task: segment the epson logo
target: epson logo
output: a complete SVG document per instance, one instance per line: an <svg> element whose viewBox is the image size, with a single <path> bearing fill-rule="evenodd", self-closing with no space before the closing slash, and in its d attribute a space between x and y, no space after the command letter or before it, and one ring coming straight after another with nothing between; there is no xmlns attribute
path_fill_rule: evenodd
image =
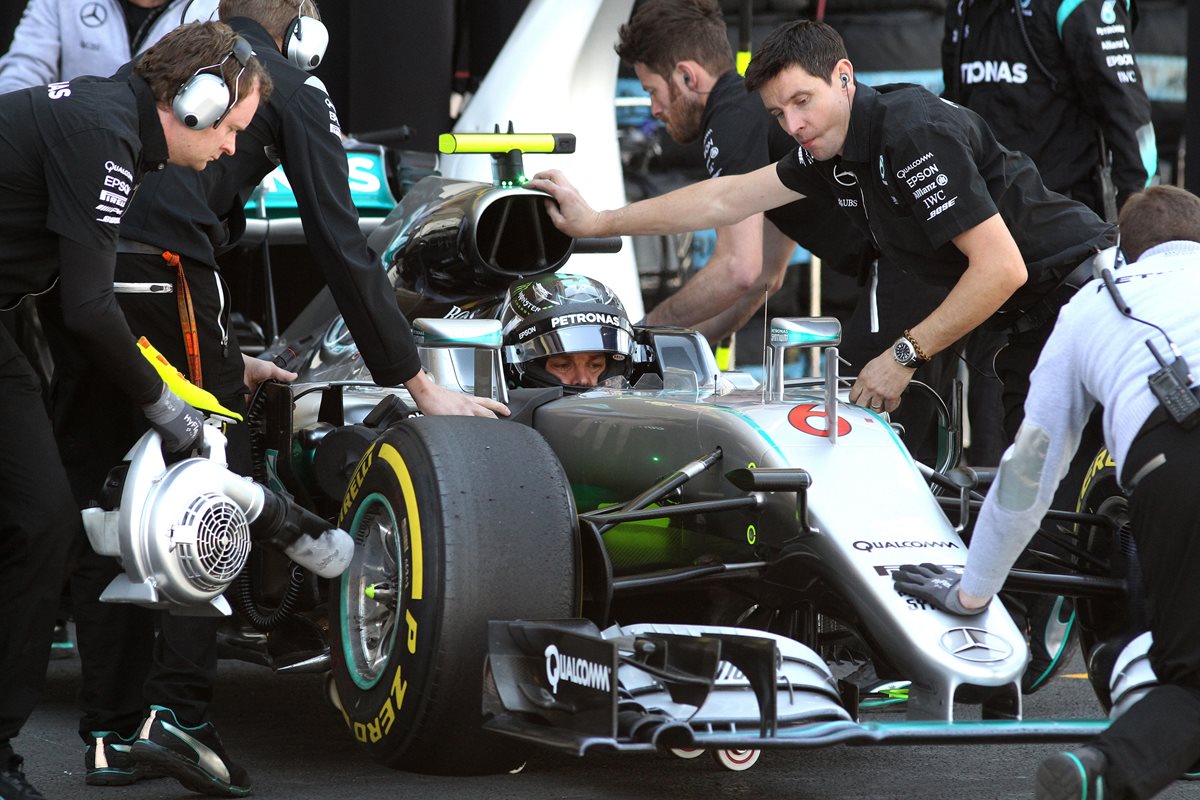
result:
<svg viewBox="0 0 1200 800"><path fill-rule="evenodd" d="M556 317L551 320L551 328L557 328L567 325L590 324L602 324L623 327L621 320L617 315L608 314L597 312L577 313L567 314Z"/></svg>
<svg viewBox="0 0 1200 800"><path fill-rule="evenodd" d="M557 694L559 682L572 683L579 686L606 692L610 691L611 677L611 667L560 653L556 645L552 644L544 650L546 674L553 693Z"/></svg>
<svg viewBox="0 0 1200 800"><path fill-rule="evenodd" d="M870 552L876 549L922 549L926 548L955 549L960 549L958 543L947 541L925 541L875 542L857 540L851 544L854 549L865 552Z"/></svg>
<svg viewBox="0 0 1200 800"><path fill-rule="evenodd" d="M940 172L936 164L931 164L916 172L906 179L906 183L910 189L916 186L916 185Z"/></svg>
<svg viewBox="0 0 1200 800"><path fill-rule="evenodd" d="M1028 80L1026 64L1019 62L1011 64L1004 61L977 61L962 63L961 68L962 80L963 84L996 83L1024 84Z"/></svg>

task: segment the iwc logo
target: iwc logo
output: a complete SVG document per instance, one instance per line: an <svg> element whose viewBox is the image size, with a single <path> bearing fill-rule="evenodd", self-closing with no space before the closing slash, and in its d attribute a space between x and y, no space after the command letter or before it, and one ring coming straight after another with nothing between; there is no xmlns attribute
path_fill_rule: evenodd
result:
<svg viewBox="0 0 1200 800"><path fill-rule="evenodd" d="M1012 647L1002 638L982 629L974 628L960 627L947 630L940 638L940 645L949 653L965 661L985 663L1003 661L1013 653Z"/></svg>
<svg viewBox="0 0 1200 800"><path fill-rule="evenodd" d="M80 17L81 21L86 27L93 28L98 28L106 22L108 13L107 9L97 2L89 2L82 7L80 11Z"/></svg>

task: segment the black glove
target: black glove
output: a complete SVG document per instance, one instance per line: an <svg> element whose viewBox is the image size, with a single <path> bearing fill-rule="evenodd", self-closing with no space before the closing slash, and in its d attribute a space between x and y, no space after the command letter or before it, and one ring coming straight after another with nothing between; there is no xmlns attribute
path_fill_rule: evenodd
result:
<svg viewBox="0 0 1200 800"><path fill-rule="evenodd" d="M162 437L164 448L171 453L187 452L193 449L201 440L204 416L164 385L163 391L158 400L153 403L142 406L143 413L152 426Z"/></svg>
<svg viewBox="0 0 1200 800"><path fill-rule="evenodd" d="M988 603L978 608L966 608L960 601L958 592L961 576L948 572L938 565L926 562L920 565L902 565L893 573L894 587L897 591L912 596L929 603L939 610L958 615L976 615L982 613L987 607Z"/></svg>

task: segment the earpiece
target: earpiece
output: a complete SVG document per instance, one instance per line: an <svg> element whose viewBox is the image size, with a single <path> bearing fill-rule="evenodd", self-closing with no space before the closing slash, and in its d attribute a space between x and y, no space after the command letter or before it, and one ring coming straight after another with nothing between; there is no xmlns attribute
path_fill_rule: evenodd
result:
<svg viewBox="0 0 1200 800"><path fill-rule="evenodd" d="M690 86L691 80L690 75L684 71L683 76L683 82L685 86Z"/></svg>
<svg viewBox="0 0 1200 800"><path fill-rule="evenodd" d="M847 74L840 74L841 84L843 88L847 87L849 78Z"/></svg>
<svg viewBox="0 0 1200 800"><path fill-rule="evenodd" d="M304 15L303 9L308 0L301 0L296 17L290 22L285 31L282 42L282 51L292 64L304 70L313 70L321 63L330 39L326 26L314 16Z"/></svg>
<svg viewBox="0 0 1200 800"><path fill-rule="evenodd" d="M238 100L240 77L254 52L250 42L238 35L232 49L219 63L200 68L180 88L173 99L172 108L177 119L190 129L197 130L218 126ZM240 65L232 94L221 74L221 68L230 57L236 59Z"/></svg>
<svg viewBox="0 0 1200 800"><path fill-rule="evenodd" d="M189 0L182 11L180 24L185 24L193 22L206 22L219 20L218 0Z"/></svg>

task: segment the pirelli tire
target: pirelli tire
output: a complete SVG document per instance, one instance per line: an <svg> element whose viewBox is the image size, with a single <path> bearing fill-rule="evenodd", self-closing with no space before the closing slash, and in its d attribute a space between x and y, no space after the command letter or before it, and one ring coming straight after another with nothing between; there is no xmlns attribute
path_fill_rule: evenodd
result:
<svg viewBox="0 0 1200 800"><path fill-rule="evenodd" d="M1112 664L1124 644L1148 627L1148 618L1140 566L1130 520L1128 499L1119 485L1115 462L1105 448L1101 448L1089 465L1082 481L1077 508L1079 512L1103 516L1111 522L1106 525L1080 524L1077 529L1078 542L1096 561L1082 566L1086 572L1126 581L1127 591L1125 596L1082 598L1077 601L1078 633L1081 649L1095 693L1106 711L1110 706L1109 681Z"/></svg>
<svg viewBox="0 0 1200 800"><path fill-rule="evenodd" d="M577 615L578 532L572 495L562 467L542 437L530 428L510 422L459 417L422 417L399 424L380 437L358 464L342 504L340 522L356 541L355 559L331 591L333 675L345 720L353 736L373 758L394 768L441 775L468 775L510 771L526 761L525 744L484 731L482 705L488 620L560 618Z"/></svg>

